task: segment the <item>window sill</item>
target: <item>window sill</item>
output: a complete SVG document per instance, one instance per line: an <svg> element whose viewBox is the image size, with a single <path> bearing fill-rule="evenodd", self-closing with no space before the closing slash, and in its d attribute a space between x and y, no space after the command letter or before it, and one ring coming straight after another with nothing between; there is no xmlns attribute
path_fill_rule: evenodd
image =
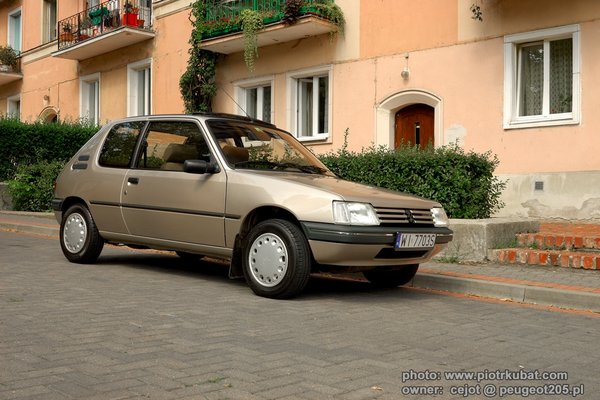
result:
<svg viewBox="0 0 600 400"><path fill-rule="evenodd" d="M516 120L509 121L504 123L504 130L520 129L540 127L548 127L566 125L576 125L580 123L579 119L571 118L543 118Z"/></svg>
<svg viewBox="0 0 600 400"><path fill-rule="evenodd" d="M304 137L296 137L297 140L303 143L320 143L327 142L329 139L329 135L318 135L320 136Z"/></svg>

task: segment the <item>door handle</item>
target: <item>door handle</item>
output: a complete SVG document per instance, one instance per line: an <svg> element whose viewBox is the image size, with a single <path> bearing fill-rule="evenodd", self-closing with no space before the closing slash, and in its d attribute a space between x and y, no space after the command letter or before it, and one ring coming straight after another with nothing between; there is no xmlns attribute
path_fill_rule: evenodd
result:
<svg viewBox="0 0 600 400"><path fill-rule="evenodd" d="M135 177L129 177L128 180L128 184L133 184L137 185L139 182L139 178Z"/></svg>

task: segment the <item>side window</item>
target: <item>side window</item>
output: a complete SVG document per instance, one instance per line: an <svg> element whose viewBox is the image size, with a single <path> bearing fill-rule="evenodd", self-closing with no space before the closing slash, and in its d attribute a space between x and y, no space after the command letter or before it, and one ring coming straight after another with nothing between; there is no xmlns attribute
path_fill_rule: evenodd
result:
<svg viewBox="0 0 600 400"><path fill-rule="evenodd" d="M127 168L130 166L133 154L138 137L143 128L145 122L139 121L117 124L113 127L107 136L102 148L99 159L99 164L104 167L121 168Z"/></svg>
<svg viewBox="0 0 600 400"><path fill-rule="evenodd" d="M142 151L138 160L136 167L142 169L157 169L171 171L183 171L183 165L185 160L201 160L210 161L210 154L208 146L199 128L195 123L191 122L165 121L167 122L154 122L150 124L147 135L144 141Z"/></svg>

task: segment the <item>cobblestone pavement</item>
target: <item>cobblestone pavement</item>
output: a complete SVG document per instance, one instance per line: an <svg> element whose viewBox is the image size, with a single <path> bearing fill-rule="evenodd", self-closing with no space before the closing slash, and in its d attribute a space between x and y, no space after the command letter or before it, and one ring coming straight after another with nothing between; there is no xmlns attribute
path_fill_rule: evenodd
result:
<svg viewBox="0 0 600 400"><path fill-rule="evenodd" d="M407 394L415 387L442 388L436 399L461 398L456 388L465 387L474 392L486 385L506 388L516 385L536 386L547 393L534 398L568 398L547 391L585 388L580 398L596 398L600 388L596 363L600 357L598 317L573 313L561 313L510 304L488 302L411 289L376 290L364 282L313 278L304 296L285 302L255 297L243 281L228 281L224 267L218 264L187 265L175 256L130 251L125 248L106 247L97 265L72 265L63 258L56 240L0 231L0 399L399 399L425 399L433 396ZM440 374L446 371L521 371L568 372L568 380L501 380L489 375L481 382L462 379L452 380Z"/></svg>

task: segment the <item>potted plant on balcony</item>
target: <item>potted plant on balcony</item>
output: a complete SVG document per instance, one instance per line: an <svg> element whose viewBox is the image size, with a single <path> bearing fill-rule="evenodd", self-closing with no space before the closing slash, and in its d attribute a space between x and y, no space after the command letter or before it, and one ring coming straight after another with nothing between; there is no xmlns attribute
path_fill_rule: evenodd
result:
<svg viewBox="0 0 600 400"><path fill-rule="evenodd" d="M17 60L18 56L15 50L9 46L0 46L0 72L10 72L14 70L17 64Z"/></svg>
<svg viewBox="0 0 600 400"><path fill-rule="evenodd" d="M62 32L60 35L60 41L63 42L69 42L74 40L74 37L72 32L72 28L71 24L67 22L62 27Z"/></svg>
<svg viewBox="0 0 600 400"><path fill-rule="evenodd" d="M92 20L89 18L84 18L81 22L79 26L79 40L84 40L89 38L92 34Z"/></svg>
<svg viewBox="0 0 600 400"><path fill-rule="evenodd" d="M124 5L124 11L122 23L123 25L132 26L137 26L137 19L139 11L139 9L133 5L130 1L126 1Z"/></svg>

